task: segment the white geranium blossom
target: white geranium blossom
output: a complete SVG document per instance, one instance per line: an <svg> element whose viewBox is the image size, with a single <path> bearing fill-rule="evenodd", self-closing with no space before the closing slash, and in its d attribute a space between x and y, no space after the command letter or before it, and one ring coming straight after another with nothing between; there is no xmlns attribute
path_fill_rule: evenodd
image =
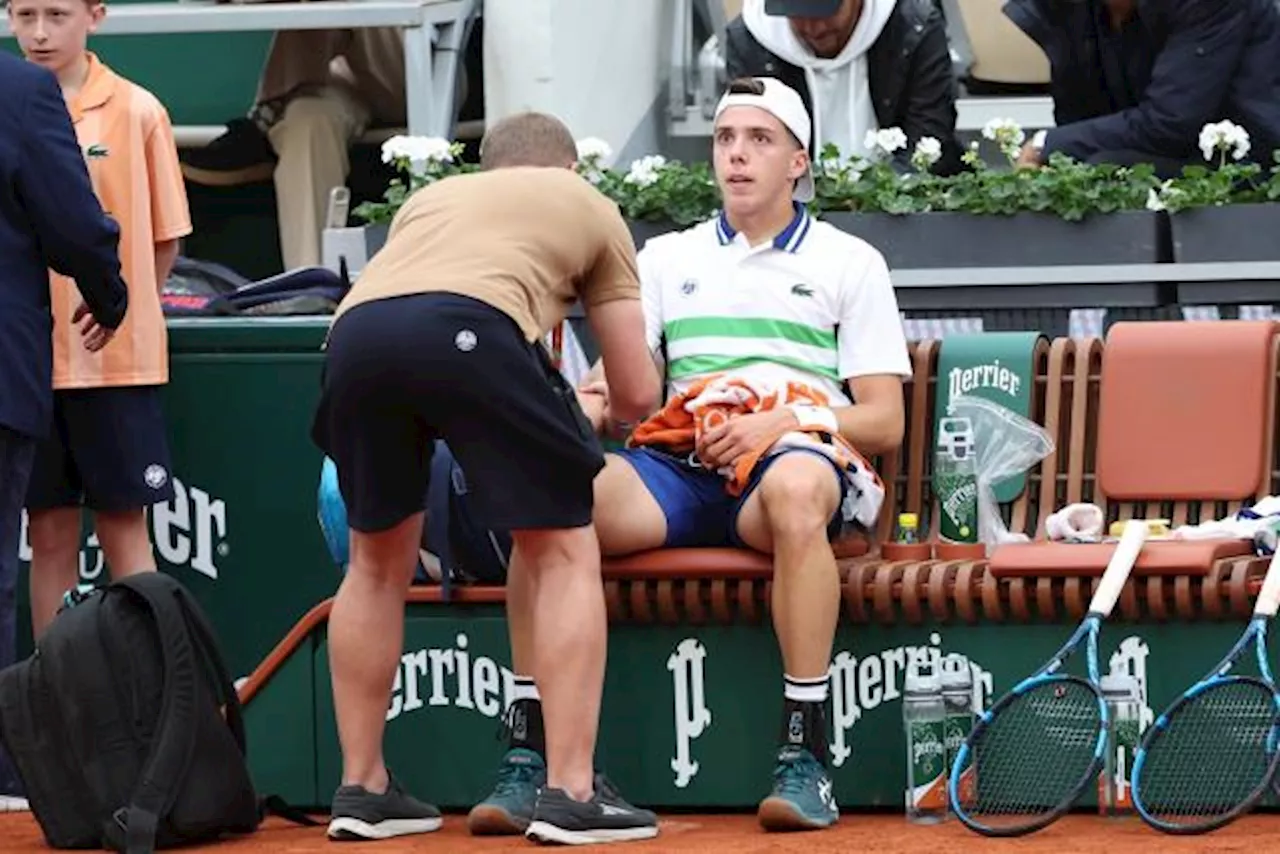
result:
<svg viewBox="0 0 1280 854"><path fill-rule="evenodd" d="M632 162L629 170L624 179L625 182L641 187L647 187L656 182L662 169L667 163L666 158L661 155L649 155Z"/></svg>
<svg viewBox="0 0 1280 854"><path fill-rule="evenodd" d="M892 127L878 130L868 130L864 140L864 146L873 156L882 155L891 155L907 146L907 139L905 134L900 128Z"/></svg>
<svg viewBox="0 0 1280 854"><path fill-rule="evenodd" d="M1216 153L1221 152L1229 155L1237 161L1242 160L1250 152L1250 137L1242 127L1228 120L1215 123L1207 123L1202 129L1199 136L1199 147L1206 161L1214 161Z"/></svg>
<svg viewBox="0 0 1280 854"><path fill-rule="evenodd" d="M576 142L578 161L582 163L594 160L598 163L603 164L607 163L614 153L611 147L606 141L599 138L589 137Z"/></svg>
<svg viewBox="0 0 1280 854"><path fill-rule="evenodd" d="M942 153L942 145L938 139L930 136L920 138L917 144L912 159L913 166L922 171L927 170L940 160Z"/></svg>
<svg viewBox="0 0 1280 854"><path fill-rule="evenodd" d="M435 163L441 164L454 162L454 147L444 138L397 135L387 140L381 148L382 161L389 164L399 159L407 159L415 171L420 171L430 164Z"/></svg>
<svg viewBox="0 0 1280 854"><path fill-rule="evenodd" d="M982 131L983 137L996 143L1004 155L1012 160L1016 157L1026 138L1025 133L1015 120L1007 118L994 118L986 123Z"/></svg>

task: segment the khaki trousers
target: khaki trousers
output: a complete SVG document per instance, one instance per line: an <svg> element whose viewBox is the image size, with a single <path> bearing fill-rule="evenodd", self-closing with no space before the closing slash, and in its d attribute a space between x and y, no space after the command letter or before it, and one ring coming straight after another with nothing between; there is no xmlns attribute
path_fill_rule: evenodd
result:
<svg viewBox="0 0 1280 854"><path fill-rule="evenodd" d="M281 255L285 270L321 264L321 238L331 188L345 185L350 171L349 146L370 126L403 126L406 121L403 38L397 28L284 31L275 34L260 78L257 102L284 101L283 112L267 132L279 160L273 176L277 198Z"/></svg>

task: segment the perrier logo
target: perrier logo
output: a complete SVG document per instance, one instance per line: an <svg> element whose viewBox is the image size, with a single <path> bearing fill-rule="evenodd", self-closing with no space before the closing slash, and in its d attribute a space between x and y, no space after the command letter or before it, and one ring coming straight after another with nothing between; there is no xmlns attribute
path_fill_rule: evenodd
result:
<svg viewBox="0 0 1280 854"><path fill-rule="evenodd" d="M965 368L954 368L949 371L948 378L950 398L954 398L978 388L992 388L1006 393L1012 397L1017 397L1023 380L1017 372L1001 365L998 358L991 363Z"/></svg>
<svg viewBox="0 0 1280 854"><path fill-rule="evenodd" d="M913 763L921 779L929 779L940 774L945 760L945 746L941 723L915 722L911 727L912 739L911 750Z"/></svg>

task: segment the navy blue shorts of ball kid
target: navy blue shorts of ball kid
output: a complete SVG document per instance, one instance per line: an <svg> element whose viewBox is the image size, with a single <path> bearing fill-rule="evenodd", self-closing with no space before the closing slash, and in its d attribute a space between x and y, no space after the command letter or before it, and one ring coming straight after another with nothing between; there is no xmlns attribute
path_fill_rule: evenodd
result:
<svg viewBox="0 0 1280 854"><path fill-rule="evenodd" d="M38 446L27 496L27 509L36 511L83 505L94 511L119 512L132 510L171 500L174 495L167 428L158 385L56 390L51 430Z"/></svg>

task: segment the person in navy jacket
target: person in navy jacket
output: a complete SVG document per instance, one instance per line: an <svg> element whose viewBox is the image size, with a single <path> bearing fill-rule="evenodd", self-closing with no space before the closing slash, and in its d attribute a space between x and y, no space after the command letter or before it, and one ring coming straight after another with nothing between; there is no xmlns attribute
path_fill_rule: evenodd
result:
<svg viewBox="0 0 1280 854"><path fill-rule="evenodd" d="M21 516L36 443L52 426L52 318L50 306L50 268L74 279L85 303L76 315L86 348L97 350L108 344L127 311L127 288L120 274L117 225L105 214L95 194L59 85L49 71L0 51L0 79L4 93L0 101L0 439L0 669L14 662L16 651L16 589ZM21 785L8 760L0 750L0 796L20 794Z"/></svg>
<svg viewBox="0 0 1280 854"><path fill-rule="evenodd" d="M1051 65L1051 87L1057 127L1047 131L1042 148L1029 143L1022 151L1021 164L1033 166L1045 162L1051 152L1060 151L1078 161L1124 165L1152 162L1163 177L1174 177L1186 163L1205 163L1197 141L1204 124L1228 119L1243 127L1251 136L1250 158L1269 168L1280 141L1280 4L1275 0L1007 0L1004 14L1044 49Z"/></svg>

